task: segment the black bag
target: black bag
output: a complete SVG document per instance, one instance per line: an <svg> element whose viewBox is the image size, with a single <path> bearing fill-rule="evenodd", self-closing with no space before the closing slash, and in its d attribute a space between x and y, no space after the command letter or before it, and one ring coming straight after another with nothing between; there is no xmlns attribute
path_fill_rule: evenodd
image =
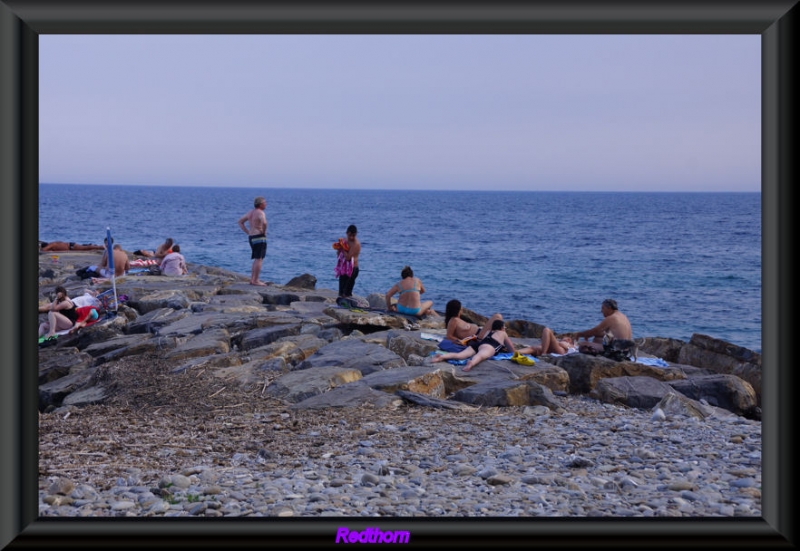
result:
<svg viewBox="0 0 800 551"><path fill-rule="evenodd" d="M94 277L101 277L101 275L96 271L92 269L91 270L92 266L86 266L88 267L81 268L76 271L76 274L82 279L86 279Z"/></svg>
<svg viewBox="0 0 800 551"><path fill-rule="evenodd" d="M152 275L161 275L161 270L159 266L155 265L152 265L147 268L151 276Z"/></svg>

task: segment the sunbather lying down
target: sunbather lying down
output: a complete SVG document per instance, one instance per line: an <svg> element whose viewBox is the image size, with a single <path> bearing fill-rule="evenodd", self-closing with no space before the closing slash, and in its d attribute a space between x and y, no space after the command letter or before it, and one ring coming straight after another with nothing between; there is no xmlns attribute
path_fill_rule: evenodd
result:
<svg viewBox="0 0 800 551"><path fill-rule="evenodd" d="M455 353L447 353L433 357L431 362L435 363L447 360L458 360L470 358L469 362L461 370L467 372L481 362L497 354L502 350L513 353L515 352L514 345L504 329L504 321L499 319L492 323L491 330L483 339L471 341L467 347L463 351Z"/></svg>
<svg viewBox="0 0 800 551"><path fill-rule="evenodd" d="M533 356L539 356L543 354L566 354L576 347L575 340L570 336L565 336L560 340L557 339L552 329L545 327L542 333L541 342L541 346L529 346L520 348L519 352L523 354L529 354Z"/></svg>
<svg viewBox="0 0 800 551"><path fill-rule="evenodd" d="M106 247L102 245L90 244L80 244L73 242L54 241L50 242L39 241L39 247L41 252L56 252L75 251L98 250L102 250Z"/></svg>

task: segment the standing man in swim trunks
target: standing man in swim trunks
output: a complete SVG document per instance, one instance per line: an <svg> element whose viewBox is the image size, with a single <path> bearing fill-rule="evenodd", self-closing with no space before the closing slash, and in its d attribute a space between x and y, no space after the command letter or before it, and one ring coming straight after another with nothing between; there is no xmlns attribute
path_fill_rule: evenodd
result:
<svg viewBox="0 0 800 551"><path fill-rule="evenodd" d="M355 225L349 225L346 231L348 248L344 253L346 261L352 261L353 270L350 276L344 275L340 275L339 280L339 297L352 297L354 284L359 272L359 266L358 259L361 248L360 242L357 237L357 229Z"/></svg>
<svg viewBox="0 0 800 551"><path fill-rule="evenodd" d="M259 196L254 199L254 208L249 211L238 220L238 225L249 237L249 241L251 249L251 258L253 259L250 282L251 285L266 286L266 283L259 280L259 276L266 253L267 247L267 231L268 223L264 212L266 208L267 203L264 197Z"/></svg>

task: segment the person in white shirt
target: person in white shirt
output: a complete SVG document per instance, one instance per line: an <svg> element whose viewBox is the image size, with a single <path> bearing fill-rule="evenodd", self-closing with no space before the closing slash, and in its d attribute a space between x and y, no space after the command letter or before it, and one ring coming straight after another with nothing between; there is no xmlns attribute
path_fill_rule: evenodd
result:
<svg viewBox="0 0 800 551"><path fill-rule="evenodd" d="M180 252L180 246L176 244L172 246L172 252L166 255L163 259L160 265L160 268L162 275L171 276L181 276L187 274L188 270L183 256Z"/></svg>

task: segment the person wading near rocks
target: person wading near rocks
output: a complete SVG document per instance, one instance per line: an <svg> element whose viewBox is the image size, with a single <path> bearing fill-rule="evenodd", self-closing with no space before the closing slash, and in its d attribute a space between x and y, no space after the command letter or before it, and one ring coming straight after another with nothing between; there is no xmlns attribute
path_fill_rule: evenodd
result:
<svg viewBox="0 0 800 551"><path fill-rule="evenodd" d="M574 333L577 345L579 339L593 337L592 342L580 343L579 351L590 348L599 353L603 353L603 338L606 331L611 331L615 338L628 340L632 339L632 330L630 322L626 315L619 311L617 303L614 299L605 299L601 305L601 312L604 318L599 324L590 329Z"/></svg>
<svg viewBox="0 0 800 551"><path fill-rule="evenodd" d="M243 215L238 221L238 225L248 236L251 252L252 263L250 285L266 286L266 283L259 280L260 273L267 249L267 233L268 223L264 212L266 208L267 203L264 197L259 196L254 199L254 208Z"/></svg>
<svg viewBox="0 0 800 551"><path fill-rule="evenodd" d="M357 237L357 229L355 225L351 225L346 229L347 241L347 250L340 251L344 253L344 261L352 263L352 271L350 275L343 274L339 276L339 297L351 297L353 292L354 283L359 273L359 266L358 259L361 249L361 244Z"/></svg>

